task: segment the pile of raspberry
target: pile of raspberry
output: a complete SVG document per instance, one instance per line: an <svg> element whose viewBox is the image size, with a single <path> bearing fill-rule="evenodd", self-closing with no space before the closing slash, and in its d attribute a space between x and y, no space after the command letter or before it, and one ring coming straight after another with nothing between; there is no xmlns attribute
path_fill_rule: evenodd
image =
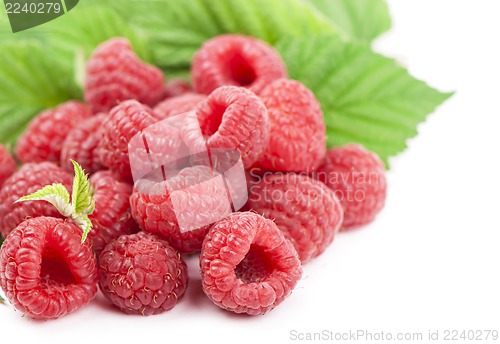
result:
<svg viewBox="0 0 500 344"><path fill-rule="evenodd" d="M188 278L185 256L199 253L201 281L205 294L216 305L228 311L257 315L269 312L289 296L302 276L302 266L322 254L331 244L339 231L347 231L370 223L384 206L386 194L385 167L377 155L355 143L326 150L326 128L320 103L306 86L288 78L287 69L278 52L264 41L241 35L222 35L205 42L192 58L191 83L174 79L167 82L161 70L142 61L125 38L114 38L99 45L88 60L83 101L69 101L39 114L29 125L12 152L0 145L0 233L5 239L0 252L0 286L8 300L17 310L32 318L53 319L72 313L90 302L99 290L112 304L128 314L154 315L172 309L186 292ZM201 187L218 175L210 168L193 162L168 178L158 179L158 175L136 179L131 168L130 140L160 122L187 111L193 113L198 122L203 144L211 150L224 149L236 151L246 172L246 185L241 186L248 194L248 202L238 209L218 200L228 195L214 183ZM58 213L52 205L43 201L16 202L20 198L53 183L60 183L72 192L72 160L78 162L90 176L90 182L94 190L95 210L90 216L93 228L85 242L81 240L82 232L77 222ZM160 134L148 139L149 149L133 158L144 164L148 162L148 150L172 150L176 144ZM196 218L207 207L215 219L209 223L187 231L179 224ZM194 137L195 128L171 127L187 141ZM174 192L187 188L182 199Z"/></svg>

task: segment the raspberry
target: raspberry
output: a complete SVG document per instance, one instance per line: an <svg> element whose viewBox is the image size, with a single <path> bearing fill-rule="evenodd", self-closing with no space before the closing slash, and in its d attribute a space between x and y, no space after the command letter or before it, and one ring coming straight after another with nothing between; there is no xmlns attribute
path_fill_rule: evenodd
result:
<svg viewBox="0 0 500 344"><path fill-rule="evenodd" d="M215 37L205 42L195 55L193 61L191 70L194 90L200 93L209 94L217 88L224 85L243 86L257 93L272 81L280 78L287 77L286 67L277 51L266 43L258 39L241 35L233 35L227 34Z"/></svg>
<svg viewBox="0 0 500 344"><path fill-rule="evenodd" d="M191 85L186 81L182 79L171 79L165 86L165 94L166 98L176 97L192 91Z"/></svg>
<svg viewBox="0 0 500 344"><path fill-rule="evenodd" d="M73 312L85 305L93 298L97 291L97 276L96 261L90 245L81 243L82 230L71 221L47 217L39 217L24 221L7 237L0 252L0 284L8 299L16 309L33 318L42 319L52 319L61 317Z"/></svg>
<svg viewBox="0 0 500 344"><path fill-rule="evenodd" d="M192 110L201 102L208 98L204 95L193 93L186 93L181 95L169 98L157 104L154 110L158 117L163 119L168 118L175 115L184 113Z"/></svg>
<svg viewBox="0 0 500 344"><path fill-rule="evenodd" d="M79 102L73 101L69 101L58 106L52 109L47 110L41 113L31 122L26 130L18 140L15 152L19 160L24 163L48 161L59 162L63 143L68 134L73 128L90 115L89 111L85 105Z"/></svg>
<svg viewBox="0 0 500 344"><path fill-rule="evenodd" d="M93 113L103 112L107 112L123 100L134 99L147 105L153 106L164 97L164 79L162 71L155 67L147 64L140 60L133 51L130 43L127 39L121 38L115 38L107 41L98 46L90 58L87 65L87 74L85 86L85 100L89 105Z"/></svg>
<svg viewBox="0 0 500 344"><path fill-rule="evenodd" d="M106 298L123 311L129 314L153 315L172 309L183 295L187 286L187 267L181 256L165 241L160 239L153 235L142 232L132 235L125 235L120 237L106 246L99 259L99 286Z"/></svg>
<svg viewBox="0 0 500 344"><path fill-rule="evenodd" d="M363 146L356 144L349 144L342 147L331 148L327 153L325 160L314 176L323 182L333 190L340 201L344 210L344 221L341 230L346 230L372 222L377 214L384 207L387 188L385 174L385 167L383 163L376 154L367 150Z"/></svg>
<svg viewBox="0 0 500 344"><path fill-rule="evenodd" d="M258 97L250 91L240 87L230 86L222 86L209 95L207 99L198 105L196 112L199 124L203 135L207 137L206 145L209 149L218 148L234 149L240 152L242 161L245 168L250 167L264 150L269 141L269 122L266 107ZM199 130L199 128L189 128L184 128L186 138L194 130Z"/></svg>
<svg viewBox="0 0 500 344"><path fill-rule="evenodd" d="M316 169L319 165L326 152L326 130L321 107L312 92L299 82L291 80L281 79L273 82L261 92L261 98L268 109L270 125L270 142L256 164L271 171L296 172L310 172Z"/></svg>
<svg viewBox="0 0 500 344"><path fill-rule="evenodd" d="M32 202L14 203L21 197L32 193L47 185L54 183L62 183L70 192L72 187L72 176L67 172L53 163L49 162L43 162L41 163L29 163L24 165L5 182L0 192L0 231L4 238L23 221L28 218L42 216L61 217L60 213L50 204L45 202Z"/></svg>
<svg viewBox="0 0 500 344"><path fill-rule="evenodd" d="M77 161L87 173L92 174L105 168L101 163L98 154L98 145L101 139L101 134L100 130L103 122L107 118L107 114L101 113L85 120L76 127L71 130L65 140L62 147L60 164L66 171L73 172L73 164L71 163L71 159Z"/></svg>
<svg viewBox="0 0 500 344"><path fill-rule="evenodd" d="M248 212L241 212L232 214L215 224L210 230L204 241L200 259L203 291L218 307L238 313L246 313L252 315L264 314L279 305L291 292L302 275L302 269L296 250L272 221L254 213Z"/></svg>
<svg viewBox="0 0 500 344"><path fill-rule="evenodd" d="M293 244L303 264L320 255L332 242L342 223L343 211L339 201L333 191L320 182L307 176L293 173L285 174L276 174L266 175L251 187L250 196L247 207L252 210L275 222L278 227Z"/></svg>
<svg viewBox="0 0 500 344"><path fill-rule="evenodd" d="M101 133L102 137L98 147L99 151L99 156L102 163L113 171L117 177L129 182L132 181L128 150L128 143L134 136L146 128L158 122L154 114L150 108L141 104L134 100L129 100L121 103L112 109L108 118L104 121Z"/></svg>
<svg viewBox="0 0 500 344"><path fill-rule="evenodd" d="M161 181L142 179L136 182L130 201L132 209L132 214L143 230L149 232L159 234L167 240L174 248L182 253L192 253L200 250L204 238L211 224L229 214L231 210L226 189L223 182L218 182L214 177L214 172L208 166L195 166L182 169L177 175L169 179ZM178 220L188 221L187 227L194 230L182 231ZM207 225L200 226L202 223ZM176 201L181 198L180 202ZM180 220L178 216L182 216Z"/></svg>
<svg viewBox="0 0 500 344"><path fill-rule="evenodd" d="M8 151L4 146L0 144L0 188L5 181L5 180L9 178L12 174L14 174L17 169L17 166L15 161Z"/></svg>
<svg viewBox="0 0 500 344"><path fill-rule="evenodd" d="M132 186L126 183L116 180L110 171L100 171L90 177L90 182L95 191L94 195L95 203L95 210L89 217L93 224L93 228L89 234L89 238L92 242L92 246L95 252L99 253L103 250L107 243L125 234L130 234L138 231L138 226L132 217L130 207L129 198L132 192Z"/></svg>

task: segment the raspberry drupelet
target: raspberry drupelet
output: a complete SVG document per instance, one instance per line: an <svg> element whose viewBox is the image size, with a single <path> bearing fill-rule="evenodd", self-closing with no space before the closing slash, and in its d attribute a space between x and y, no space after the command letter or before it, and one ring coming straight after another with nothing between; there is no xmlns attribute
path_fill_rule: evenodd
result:
<svg viewBox="0 0 500 344"><path fill-rule="evenodd" d="M203 244L200 259L203 289L207 296L218 306L225 310L252 315L265 314L280 304L292 291L301 277L302 273L301 264L297 253L293 246L272 221L251 212L241 212L232 214L215 224L210 230Z"/></svg>
<svg viewBox="0 0 500 344"><path fill-rule="evenodd" d="M213 92L197 106L196 111L198 122L196 128L184 127L184 137L196 136L191 133L197 132L201 127L201 132L206 139L206 147L210 149L219 148L232 149L239 152L245 169L250 167L258 158L269 142L269 122L267 110L262 101L254 94L245 88L232 86L222 86Z"/></svg>
<svg viewBox="0 0 500 344"><path fill-rule="evenodd" d="M219 87L226 85L246 87L257 94L268 84L274 80L287 77L287 69L278 52L268 44L258 39L243 35L228 34L215 37L205 42L194 56L191 70L194 90L199 93L209 94Z"/></svg>
<svg viewBox="0 0 500 344"><path fill-rule="evenodd" d="M124 38L113 38L99 45L92 54L87 64L87 71L84 94L85 100L89 105L92 113L107 112L124 100L134 99L146 105L153 106L165 97L164 78L162 71L156 67L145 63L135 54L129 41Z"/></svg>
<svg viewBox="0 0 500 344"><path fill-rule="evenodd" d="M231 212L226 189L223 183L218 183L213 171L210 167L201 165L182 169L178 174L171 178L159 181L146 179L139 180L135 185L130 201L133 216L144 231L160 235L168 241L172 247L184 254L194 253L200 250L203 241L212 223L222 218ZM178 215L191 223L189 230L182 230Z"/></svg>
<svg viewBox="0 0 500 344"><path fill-rule="evenodd" d="M103 165L109 168L117 178L130 183L132 182L132 173L130 165L128 147L129 142L132 138L143 130L153 125L157 122L156 116L150 108L134 100L129 100L121 103L112 109L108 117L104 120L102 128L102 137L98 145L99 157Z"/></svg>
<svg viewBox="0 0 500 344"><path fill-rule="evenodd" d="M53 183L20 198L15 202L24 202L50 204L66 219L44 216L30 218L22 222L7 236L0 250L0 285L10 303L18 310L30 317L38 319L54 319L70 314L87 304L97 292L97 263L91 245L85 240L93 225L88 217L94 210L93 192L88 181L88 177L77 163L73 161L75 172L71 197L65 186L60 183Z"/></svg>
<svg viewBox="0 0 500 344"><path fill-rule="evenodd" d="M89 217L93 224L93 228L89 235L89 239L92 243L93 250L98 254L103 250L106 244L122 235L136 233L139 229L138 225L132 217L129 199L132 192L132 186L128 183L117 180L113 175L111 171L100 171L90 177L90 182L94 190L95 210Z"/></svg>
<svg viewBox="0 0 500 344"><path fill-rule="evenodd" d="M342 224L343 218L343 210L339 201L332 190L322 183L305 175L292 173L286 174L279 173L275 174L268 174L250 186L249 199L246 207L275 222L278 227L293 244L296 249L303 264L322 254L333 241Z"/></svg>
<svg viewBox="0 0 500 344"><path fill-rule="evenodd" d="M60 166L69 172L73 171L73 167L71 160L77 161L88 173L92 174L105 168L102 164L99 157L98 148L102 134L100 130L104 121L108 115L104 113L100 113L84 120L69 132L62 146Z"/></svg>
<svg viewBox="0 0 500 344"><path fill-rule="evenodd" d="M125 235L108 244L102 253L99 260L99 286L105 297L124 312L130 314L153 315L172 309L183 295L186 289L188 281L187 276L187 267L182 257L165 241L151 234L141 232L133 235Z"/></svg>
<svg viewBox="0 0 500 344"><path fill-rule="evenodd" d="M23 134L19 138L15 149L15 153L17 157L22 163L50 161L59 163L63 144L67 136L73 128L90 116L89 108L82 103L75 101L69 101L54 108L46 110L41 113L32 120Z"/></svg>
<svg viewBox="0 0 500 344"><path fill-rule="evenodd" d="M23 221L28 218L42 216L61 217L61 214L51 205L45 202L32 202L14 203L22 196L32 193L46 185L53 183L60 183L64 185L67 190L71 190L71 183L72 179L71 174L51 162L43 162L41 163L29 163L24 165L16 172L11 177L6 180L3 186L0 190L0 232L4 238Z"/></svg>
<svg viewBox="0 0 500 344"><path fill-rule="evenodd" d="M81 244L82 230L70 220L66 220L49 217L37 217L22 222L5 240L0 251L0 285L7 298L16 309L30 317L38 319L53 319L61 317L73 312L87 304L97 292L97 273L95 256L89 244Z"/></svg>
<svg viewBox="0 0 500 344"><path fill-rule="evenodd" d="M270 125L270 140L264 151L257 161L256 165L267 170L285 172L302 172L309 173L317 169L326 152L326 129L321 106L311 91L298 81L284 79L280 79L273 82L262 91L260 96L268 110Z"/></svg>
<svg viewBox="0 0 500 344"><path fill-rule="evenodd" d="M7 149L6 148L6 147L0 144L0 188L4 182L13 174L14 174L17 169L17 165L14 159Z"/></svg>
<svg viewBox="0 0 500 344"><path fill-rule="evenodd" d="M169 98L166 99L156 105L153 110L156 115L161 119L169 118L169 117L187 112L195 109L198 104L206 99L206 95L189 92L181 95Z"/></svg>
<svg viewBox="0 0 500 344"><path fill-rule="evenodd" d="M350 144L340 147L334 147L328 151L322 164L315 175L320 180L333 190L340 201L344 210L344 221L341 230L347 230L367 224L373 221L376 215L381 211L384 206L387 192L387 184L385 174L385 166L378 156L374 153L369 151L361 145L357 144Z"/></svg>

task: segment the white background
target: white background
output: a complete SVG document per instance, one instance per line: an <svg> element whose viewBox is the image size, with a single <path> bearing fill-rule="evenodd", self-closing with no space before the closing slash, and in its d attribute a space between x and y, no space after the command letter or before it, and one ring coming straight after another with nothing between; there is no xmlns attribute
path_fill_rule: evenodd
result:
<svg viewBox="0 0 500 344"><path fill-rule="evenodd" d="M306 332L328 330L342 332L364 329L374 332L423 332L426 339L428 331L463 330L500 329L500 153L500 86L500 1L412 0L395 0L389 2L394 24L393 29L376 43L376 49L405 63L413 75L444 91L456 91L455 96L436 111L420 129L420 135L410 142L410 149L393 160L388 179L390 188L386 207L374 223L357 231L339 235L329 250L319 258L305 266L304 277L289 299L268 315L257 317L236 316L218 309L203 294L199 281L197 258L189 259L191 283L182 302L170 312L154 317L127 316L109 307L101 295L89 306L72 315L56 321L40 322L27 319L7 305L0 305L1 343L11 338L17 342L51 343L110 342L158 343L195 342L222 343L289 342L291 330Z"/></svg>

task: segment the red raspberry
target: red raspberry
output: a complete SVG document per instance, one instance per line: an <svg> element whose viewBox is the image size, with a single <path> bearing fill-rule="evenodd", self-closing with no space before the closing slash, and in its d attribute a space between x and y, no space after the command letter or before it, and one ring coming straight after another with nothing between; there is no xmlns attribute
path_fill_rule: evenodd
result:
<svg viewBox="0 0 500 344"><path fill-rule="evenodd" d="M344 221L341 230L346 230L372 222L379 211L384 207L387 188L385 174L385 167L383 163L376 154L365 149L363 146L355 144L349 144L342 147L333 148L328 151L325 160L316 173L315 177L322 181L333 190L340 201L344 210Z"/></svg>
<svg viewBox="0 0 500 344"><path fill-rule="evenodd" d="M143 179L136 182L130 201L132 209L132 214L143 230L162 235L174 248L182 253L192 253L200 250L204 238L211 224L229 214L231 210L226 189L223 182L217 182L213 171L208 166L195 166L182 169L175 177L162 181ZM181 231L178 216L184 220L192 223L189 227L198 229ZM182 198L181 203L174 203L173 197ZM199 226L202 221L208 225Z"/></svg>
<svg viewBox="0 0 500 344"><path fill-rule="evenodd" d="M132 181L132 176L129 159L128 148L129 141L138 133L157 122L155 115L149 107L145 106L134 100L129 100L121 103L112 109L108 118L104 121L101 134L102 136L99 146L99 156L102 163L113 171L117 177L129 182Z"/></svg>
<svg viewBox="0 0 500 344"><path fill-rule="evenodd" d="M95 210L89 217L93 225L93 229L89 232L89 238L92 242L92 246L95 252L100 253L108 243L122 235L134 233L138 231L138 226L132 217L129 200L132 190L132 186L127 183L121 182L114 178L111 171L100 171L90 177L90 182L95 191L94 195L95 205Z"/></svg>
<svg viewBox="0 0 500 344"><path fill-rule="evenodd" d="M62 217L54 206L46 202L34 201L15 203L19 198L37 191L43 187L55 183L62 183L70 192L72 188L72 175L53 163L49 162L44 162L40 163L29 163L24 165L5 182L0 191L0 231L4 238L23 221L28 218L41 216Z"/></svg>
<svg viewBox="0 0 500 344"><path fill-rule="evenodd" d="M69 172L73 172L73 164L71 163L71 159L79 163L87 173L92 174L105 168L100 161L98 153L98 145L101 139L101 134L100 129L108 114L101 113L85 120L71 131L66 138L63 144L61 154L61 159L60 163L63 168Z"/></svg>
<svg viewBox="0 0 500 344"><path fill-rule="evenodd" d="M20 161L24 163L48 161L59 162L63 143L66 137L73 128L90 115L88 108L82 103L74 101L69 101L58 106L52 109L47 110L41 113L31 122L26 130L18 140L15 152Z"/></svg>
<svg viewBox="0 0 500 344"><path fill-rule="evenodd" d="M281 79L273 82L261 92L261 98L268 109L270 125L270 139L268 145L258 161L258 165L269 170L278 171L310 172L316 169L319 165L326 152L326 130L321 107L312 92L299 82L285 79Z"/></svg>
<svg viewBox="0 0 500 344"><path fill-rule="evenodd" d="M122 38L113 38L99 45L93 53L87 64L87 76L85 86L85 100L89 105L93 113L104 112L108 111L122 101L130 99L134 99L147 105L153 106L164 97L164 79L162 71L155 67L147 64L140 60L137 55L133 52L130 42L126 39Z"/></svg>
<svg viewBox="0 0 500 344"><path fill-rule="evenodd" d="M165 97L167 98L176 97L182 95L186 93L191 93L192 89L191 85L186 81L182 79L171 79L165 86Z"/></svg>
<svg viewBox="0 0 500 344"><path fill-rule="evenodd" d="M97 291L97 273L95 256L89 244L81 244L82 230L71 221L67 221L50 217L39 217L24 221L7 237L0 251L0 285L9 300L16 309L33 318L42 319L53 319L61 317L73 312L85 305L93 298Z"/></svg>
<svg viewBox="0 0 500 344"><path fill-rule="evenodd" d="M125 235L120 237L106 246L99 259L99 286L104 295L115 305L128 314L136 314L149 315L158 314L172 309L183 295L187 286L187 267L181 256L165 241L160 239L153 235L142 232L132 235Z"/></svg>
<svg viewBox="0 0 500 344"><path fill-rule="evenodd" d="M198 105L196 112L202 133L207 139L206 144L209 149L218 148L234 149L240 152L244 168L250 167L264 150L269 141L269 122L266 107L258 97L250 91L240 87L230 86L222 86L209 95L207 99ZM191 132L196 132L199 128L184 127L185 137L192 137Z"/></svg>
<svg viewBox="0 0 500 344"><path fill-rule="evenodd" d="M195 55L193 61L191 70L194 90L200 93L209 94L217 88L224 85L244 86L256 93L260 92L264 87L272 81L280 78L287 77L286 67L277 51L265 42L248 36L227 34L215 37L205 42Z"/></svg>
<svg viewBox="0 0 500 344"><path fill-rule="evenodd" d="M249 199L247 207L252 210L275 222L278 227L293 244L303 264L320 255L332 242L342 223L343 217L343 211L340 203L333 191L320 182L307 176L293 173L287 174L278 174L266 175L251 187Z"/></svg>
<svg viewBox="0 0 500 344"><path fill-rule="evenodd" d="M193 110L201 102L208 98L204 95L193 93L184 93L184 94L167 99L157 104L154 110L158 117L162 119L168 118L172 116L180 114Z"/></svg>
<svg viewBox="0 0 500 344"><path fill-rule="evenodd" d="M5 180L9 178L12 174L14 174L17 169L17 165L15 161L11 155L8 151L4 146L0 144L0 188L5 181Z"/></svg>
<svg viewBox="0 0 500 344"><path fill-rule="evenodd" d="M302 269L296 250L272 221L254 213L248 212L241 212L232 214L214 225L210 230L204 241L200 259L203 289L207 296L219 307L238 313L246 313L250 315L264 314L279 305L290 293L302 276Z"/></svg>

